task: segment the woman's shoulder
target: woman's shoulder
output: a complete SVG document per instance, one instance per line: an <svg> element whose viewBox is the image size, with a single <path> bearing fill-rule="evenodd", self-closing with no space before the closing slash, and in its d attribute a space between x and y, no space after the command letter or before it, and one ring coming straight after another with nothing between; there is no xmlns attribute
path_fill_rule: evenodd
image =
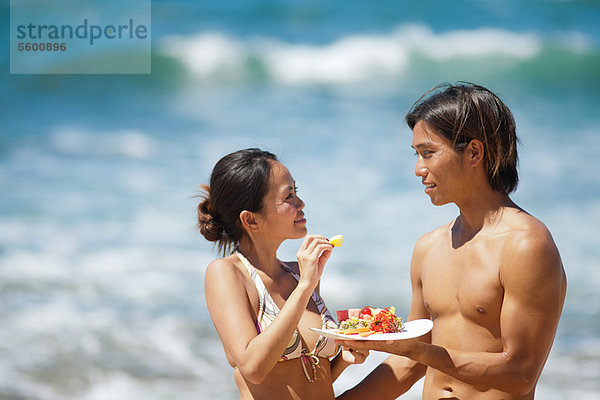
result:
<svg viewBox="0 0 600 400"><path fill-rule="evenodd" d="M240 277L242 277L242 271L239 265L240 263L238 257L233 254L225 257L216 259L209 263L206 268L205 275L205 280L226 279L230 279Z"/></svg>

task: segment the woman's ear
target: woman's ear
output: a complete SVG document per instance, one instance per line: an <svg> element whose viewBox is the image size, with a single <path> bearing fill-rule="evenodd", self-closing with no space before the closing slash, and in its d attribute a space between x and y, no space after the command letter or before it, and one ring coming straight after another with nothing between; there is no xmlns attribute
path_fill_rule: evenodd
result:
<svg viewBox="0 0 600 400"><path fill-rule="evenodd" d="M468 158L469 164L474 167L478 165L483 161L484 155L484 145L480 140L476 139L472 139L467 146L466 151Z"/></svg>
<svg viewBox="0 0 600 400"><path fill-rule="evenodd" d="M256 216L256 214L250 211L245 210L241 212L239 217L243 228L249 232L253 232L257 230L258 228L258 222Z"/></svg>

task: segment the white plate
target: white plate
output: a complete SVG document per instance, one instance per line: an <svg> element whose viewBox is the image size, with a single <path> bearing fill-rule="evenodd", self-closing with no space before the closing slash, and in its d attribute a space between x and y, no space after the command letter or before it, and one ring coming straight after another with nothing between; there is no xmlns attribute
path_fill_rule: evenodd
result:
<svg viewBox="0 0 600 400"><path fill-rule="evenodd" d="M331 329L325 329L311 328L313 331L318 332L323 336L335 339L348 340L369 340L373 341L396 340L402 340L414 338L421 336L429 332L433 326L433 322L428 319L420 319L403 323L403 328L401 332L394 333L374 334L364 337L359 336L358 334L352 335L348 335L337 333Z"/></svg>

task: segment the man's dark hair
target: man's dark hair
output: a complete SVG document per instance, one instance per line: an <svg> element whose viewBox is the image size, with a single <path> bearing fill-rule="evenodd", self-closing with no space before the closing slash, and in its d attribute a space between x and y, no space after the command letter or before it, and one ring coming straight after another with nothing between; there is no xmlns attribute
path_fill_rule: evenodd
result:
<svg viewBox="0 0 600 400"><path fill-rule="evenodd" d="M516 189L518 182L517 164L518 164L516 127L513 115L507 106L491 91L481 86L470 83L461 83L456 85L446 84L437 86L424 94L411 108L406 117L406 122L412 131L418 122L422 121L437 134L450 140L453 144L455 151L463 151L467 144L474 139L480 140L484 146L484 159L489 181L495 191L508 195Z"/></svg>

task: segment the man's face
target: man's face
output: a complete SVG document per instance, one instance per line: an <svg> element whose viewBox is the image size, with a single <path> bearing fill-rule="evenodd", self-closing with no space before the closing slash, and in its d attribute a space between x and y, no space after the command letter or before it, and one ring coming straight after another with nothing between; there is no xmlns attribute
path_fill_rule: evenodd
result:
<svg viewBox="0 0 600 400"><path fill-rule="evenodd" d="M425 191L430 197L432 204L441 205L458 201L464 193L461 188L465 185L465 180L463 164L463 154L454 150L451 141L437 134L421 120L414 126L412 146L416 151L418 158L415 169L416 176L420 177L425 187Z"/></svg>

